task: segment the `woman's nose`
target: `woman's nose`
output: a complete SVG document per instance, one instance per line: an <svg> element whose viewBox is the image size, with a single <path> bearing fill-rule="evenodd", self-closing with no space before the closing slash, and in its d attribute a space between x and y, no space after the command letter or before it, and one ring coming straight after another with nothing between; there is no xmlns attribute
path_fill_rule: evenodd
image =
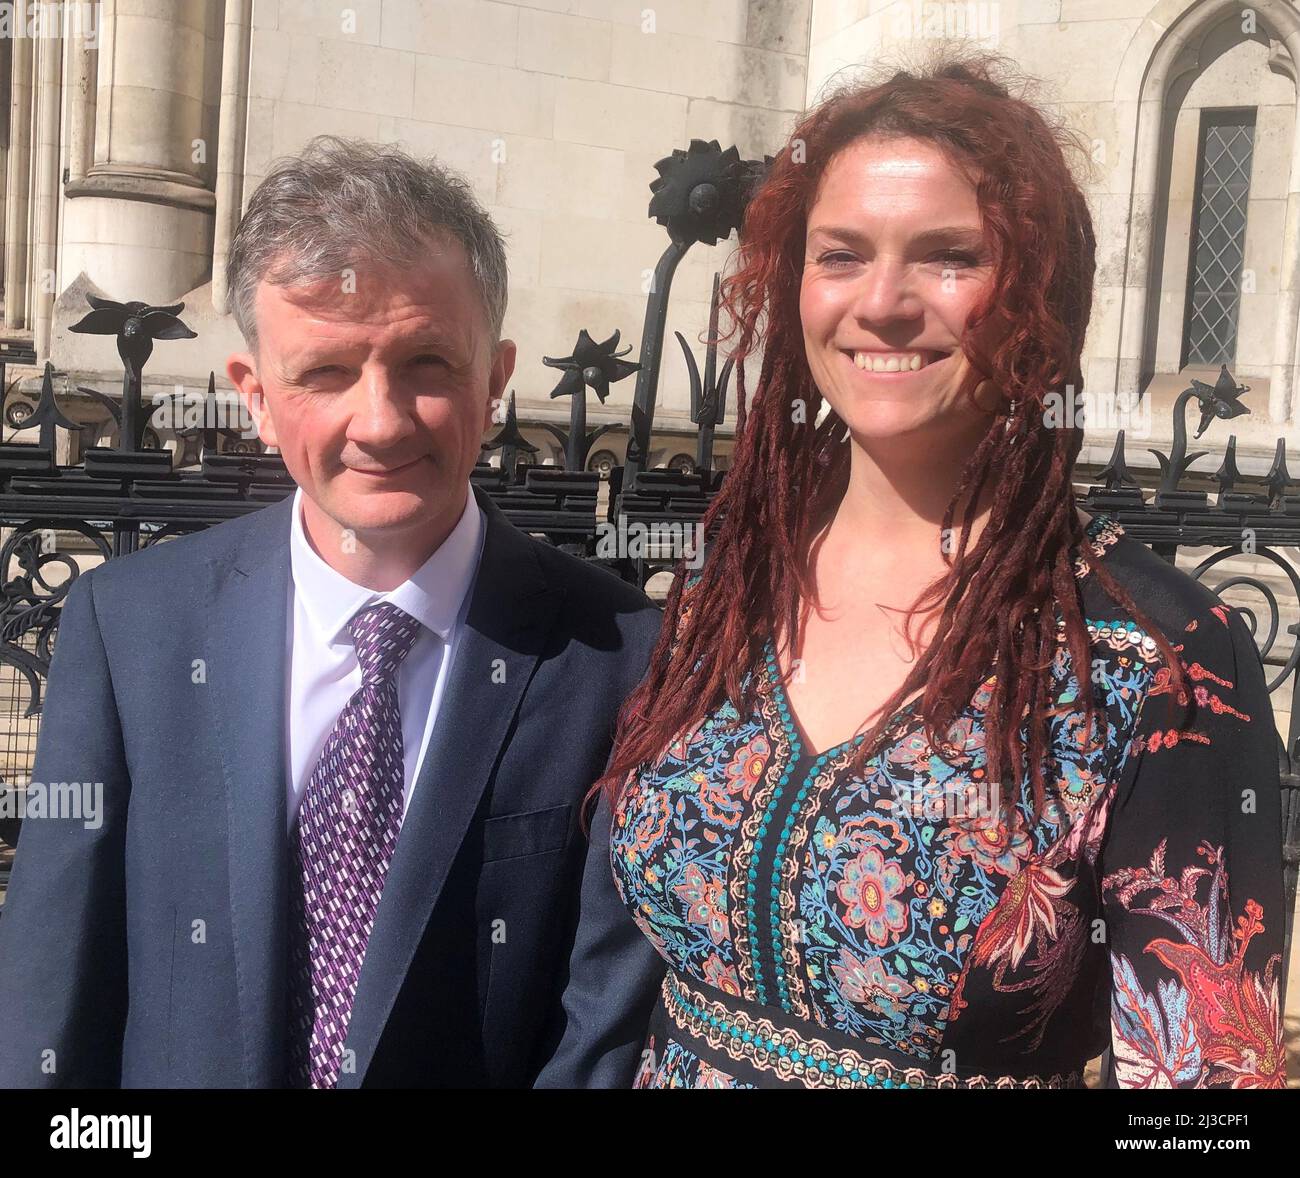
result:
<svg viewBox="0 0 1300 1178"><path fill-rule="evenodd" d="M915 293L910 266L902 262L877 258L864 271L855 288L851 311L860 322L869 325L900 319L914 318L922 311Z"/></svg>

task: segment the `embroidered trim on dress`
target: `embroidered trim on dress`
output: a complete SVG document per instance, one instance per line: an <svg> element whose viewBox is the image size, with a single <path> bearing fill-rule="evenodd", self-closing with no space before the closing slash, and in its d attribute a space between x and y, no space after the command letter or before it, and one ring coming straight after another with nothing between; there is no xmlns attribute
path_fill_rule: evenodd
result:
<svg viewBox="0 0 1300 1178"><path fill-rule="evenodd" d="M779 704L769 693L760 690L759 696L765 728L774 744L761 781L753 792L750 812L742 822L732 858L728 888L737 970L742 982L747 983L760 1003L768 1000L757 941L763 930L756 929L758 882L757 864L763 841L768 832L768 820L790 778L791 770L801 751L799 744L788 735L793 729L788 720L784 725L776 714Z"/></svg>
<svg viewBox="0 0 1300 1178"><path fill-rule="evenodd" d="M1090 546L1093 554L1098 558L1104 558L1106 551L1118 541L1125 533L1123 527L1109 515L1097 514L1091 519L1085 530L1085 540ZM1090 571L1082 556L1076 555L1074 561L1075 576L1081 579L1089 575Z"/></svg>
<svg viewBox="0 0 1300 1178"><path fill-rule="evenodd" d="M782 1082L812 1088L1082 1088L1082 1070L1048 1076L1013 1076L960 1075L897 1065L885 1059L867 1056L846 1046L835 1047L821 1038L804 1034L792 1026L783 1026L767 1017L757 1017L733 1004L710 998L669 969L662 986L662 1000L669 1019L686 1037L762 1072L775 1074Z"/></svg>

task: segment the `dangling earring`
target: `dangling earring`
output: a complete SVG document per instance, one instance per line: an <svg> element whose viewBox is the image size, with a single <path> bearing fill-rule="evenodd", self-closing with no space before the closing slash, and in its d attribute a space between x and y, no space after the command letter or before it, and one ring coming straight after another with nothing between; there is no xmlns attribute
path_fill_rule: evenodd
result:
<svg viewBox="0 0 1300 1178"><path fill-rule="evenodd" d="M1016 418L1021 403L1019 399L1015 399L1010 402L1004 428L1004 435L1012 435L1008 444L1010 446L1016 445L1019 439L1018 423Z"/></svg>
<svg viewBox="0 0 1300 1178"><path fill-rule="evenodd" d="M834 435L836 431L832 430L826 437L818 449L815 460L819 466L828 466L831 461L832 455L837 444L841 444L847 437L847 430L844 438L837 443Z"/></svg>
<svg viewBox="0 0 1300 1178"><path fill-rule="evenodd" d="M843 426L843 436L837 440L835 434L839 431L833 426L818 448L815 458L817 464L824 467L829 465L835 448L848 440L849 434L847 426ZM824 399L815 419L815 428L820 428L833 412L829 402Z"/></svg>

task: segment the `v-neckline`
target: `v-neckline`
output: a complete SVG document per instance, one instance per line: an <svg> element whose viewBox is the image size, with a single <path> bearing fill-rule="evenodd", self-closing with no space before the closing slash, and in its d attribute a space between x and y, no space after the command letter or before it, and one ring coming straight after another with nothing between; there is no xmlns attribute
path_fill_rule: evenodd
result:
<svg viewBox="0 0 1300 1178"><path fill-rule="evenodd" d="M786 738L791 747L792 760L797 760L806 753L821 764L860 744L866 739L867 733L859 733L822 751L815 751L810 748L802 726L795 715L787 693L780 679L780 672L773 641L770 637L765 644L766 681L770 688ZM902 722L911 717L925 695L923 690L893 713L881 731L879 740L896 734Z"/></svg>
<svg viewBox="0 0 1300 1178"><path fill-rule="evenodd" d="M787 739L791 747L792 759L797 760L807 753L821 765L866 739L866 733L860 733L821 752L810 751L802 724L795 715L787 693L782 683L773 640L769 636L764 647L768 683ZM1084 542L1090 544L1098 558L1104 559L1107 549L1124 534L1124 529L1113 517L1105 513L1096 513L1084 527ZM905 721L913 717L924 696L923 690L899 707L881 730L878 741L897 735ZM1079 582L1084 581L1091 572L1081 558L1076 558L1075 574Z"/></svg>

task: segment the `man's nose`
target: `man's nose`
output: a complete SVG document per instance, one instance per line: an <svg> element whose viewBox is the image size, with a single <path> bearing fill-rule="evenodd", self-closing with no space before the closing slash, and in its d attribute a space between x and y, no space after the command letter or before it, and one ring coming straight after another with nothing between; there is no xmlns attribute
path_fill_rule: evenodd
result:
<svg viewBox="0 0 1300 1178"><path fill-rule="evenodd" d="M411 434L415 429L408 402L393 375L383 368L365 369L355 390L355 405L347 433L349 441L372 446L387 446Z"/></svg>

